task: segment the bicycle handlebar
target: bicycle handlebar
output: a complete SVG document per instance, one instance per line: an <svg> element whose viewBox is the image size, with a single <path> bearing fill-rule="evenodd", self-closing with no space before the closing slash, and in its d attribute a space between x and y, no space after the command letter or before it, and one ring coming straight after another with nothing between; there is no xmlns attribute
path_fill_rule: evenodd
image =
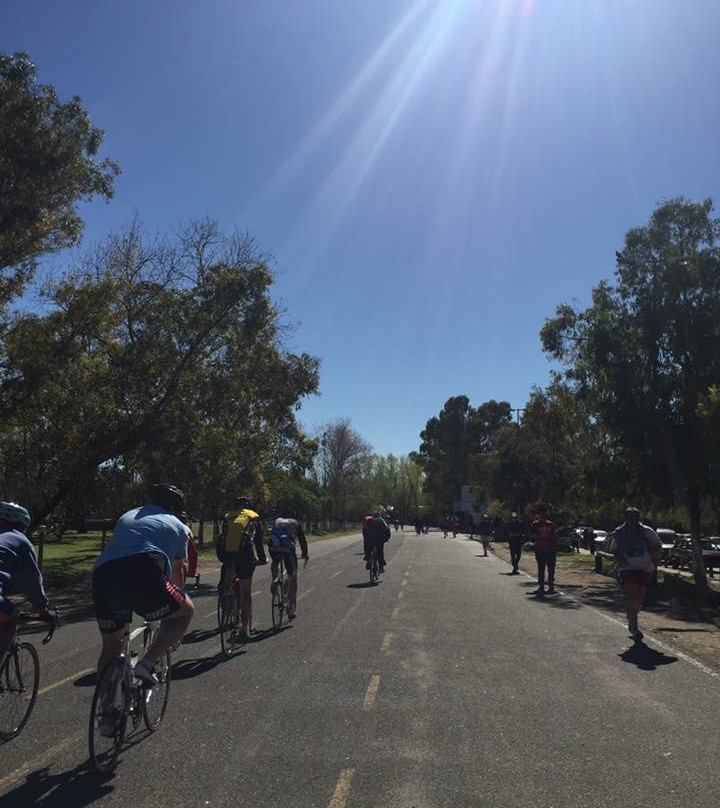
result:
<svg viewBox="0 0 720 808"><path fill-rule="evenodd" d="M52 639L59 622L59 619L53 619L49 624L48 633L42 640L42 644L45 645L49 643ZM18 622L25 622L34 618L40 619L36 615L30 612L22 612L18 612Z"/></svg>

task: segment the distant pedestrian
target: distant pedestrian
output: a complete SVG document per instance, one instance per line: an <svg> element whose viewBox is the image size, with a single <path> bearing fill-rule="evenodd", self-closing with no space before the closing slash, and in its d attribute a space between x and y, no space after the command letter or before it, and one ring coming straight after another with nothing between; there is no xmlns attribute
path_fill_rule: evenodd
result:
<svg viewBox="0 0 720 808"><path fill-rule="evenodd" d="M617 561L619 576L625 595L629 634L636 643L643 639L643 634L638 627L638 616L644 605L648 587L656 568L661 547L660 539L652 528L641 523L639 509L629 506L625 512L625 521L611 533L609 546Z"/></svg>
<svg viewBox="0 0 720 808"><path fill-rule="evenodd" d="M554 583L555 575L557 544L556 525L547 518L548 507L541 502L535 509L537 518L532 522L529 532L529 538L534 544L538 575L538 587L534 593L542 597L546 594L545 587L545 578L547 572L547 594L551 595L555 593Z"/></svg>
<svg viewBox="0 0 720 808"><path fill-rule="evenodd" d="M525 526L518 516L518 513L513 512L510 519L506 525L505 530L508 540L513 575L519 575L519 563L522 553L522 546L526 538L527 532Z"/></svg>
<svg viewBox="0 0 720 808"><path fill-rule="evenodd" d="M483 546L483 553L484 557L488 556L488 551L493 533L493 527L492 522L487 514L484 513L477 527L479 536Z"/></svg>

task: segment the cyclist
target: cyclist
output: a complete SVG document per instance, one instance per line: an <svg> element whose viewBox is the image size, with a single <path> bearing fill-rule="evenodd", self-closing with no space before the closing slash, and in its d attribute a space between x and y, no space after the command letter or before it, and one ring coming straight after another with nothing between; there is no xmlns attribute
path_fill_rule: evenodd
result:
<svg viewBox="0 0 720 808"><path fill-rule="evenodd" d="M30 514L23 506L12 502L0 502L0 669L14 637L17 626L17 611L15 605L5 597L5 592L11 582L18 585L31 602L41 620L52 622L57 621L57 612L48 608L48 599L44 590L43 581L34 549L25 533L31 522Z"/></svg>
<svg viewBox="0 0 720 808"><path fill-rule="evenodd" d="M98 625L102 639L102 648L98 663L98 678L110 661L120 653L123 638L134 612L150 620L160 620L160 629L144 656L134 668L135 676L150 687L158 682L153 670L156 661L180 642L194 614L193 602L183 592L183 578L189 530L179 519L184 507L184 494L172 484L164 483L152 486L148 504L125 513L117 520L112 537L96 561L92 578L92 589Z"/></svg>
<svg viewBox="0 0 720 808"><path fill-rule="evenodd" d="M309 558L308 547L305 534L302 526L291 509L285 509L282 516L275 519L269 538L269 552L271 560L271 593L275 588L280 558L283 558L289 579L288 586L288 595L289 605L288 618L295 619L297 612L296 606L298 582L297 578L298 564L295 542L299 541L301 549L301 558L307 562Z"/></svg>
<svg viewBox="0 0 720 808"><path fill-rule="evenodd" d="M386 564L384 553L384 543L390 539L391 533L390 529L386 521L382 517L379 511L375 511L372 515L364 518L362 531L363 535L364 559L366 563L366 569L370 569L370 555L373 548L377 550L378 561L380 572L383 572Z"/></svg>
<svg viewBox="0 0 720 808"><path fill-rule="evenodd" d="M267 561L262 540L262 523L259 514L250 508L251 502L248 496L242 496L235 499L235 509L226 513L222 525L218 549L218 557L223 563L219 588L226 595L230 594L234 578L238 579L240 598L240 624L235 626L236 637L237 641L247 641L252 627L252 578L257 564L264 565Z"/></svg>

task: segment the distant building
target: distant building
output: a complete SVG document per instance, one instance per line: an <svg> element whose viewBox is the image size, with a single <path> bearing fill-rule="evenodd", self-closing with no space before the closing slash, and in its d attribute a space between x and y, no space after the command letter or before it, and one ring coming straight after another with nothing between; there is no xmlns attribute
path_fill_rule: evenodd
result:
<svg viewBox="0 0 720 808"><path fill-rule="evenodd" d="M453 513L461 517L466 522L472 521L473 524L477 524L485 511L476 509L476 502L470 485L465 485L461 486L460 500L453 503Z"/></svg>

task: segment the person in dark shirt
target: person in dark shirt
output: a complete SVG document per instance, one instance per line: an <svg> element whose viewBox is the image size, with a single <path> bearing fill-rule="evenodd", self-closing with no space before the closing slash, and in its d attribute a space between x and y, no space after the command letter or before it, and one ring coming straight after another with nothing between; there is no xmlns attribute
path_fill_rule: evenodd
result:
<svg viewBox="0 0 720 808"><path fill-rule="evenodd" d="M373 515L364 518L362 531L363 535L364 555L364 559L366 563L366 568L370 569L370 552L376 547L380 572L383 572L386 564L384 554L384 543L390 539L391 534L390 529L387 523L382 517L379 511L375 511Z"/></svg>
<svg viewBox="0 0 720 808"><path fill-rule="evenodd" d="M487 514L484 514L479 522L477 526L477 531L483 546L483 556L487 556L489 547L493 536L493 526L492 522Z"/></svg>
<svg viewBox="0 0 720 808"><path fill-rule="evenodd" d="M510 553L513 575L519 575L519 563L522 553L522 546L526 538L527 531L523 522L519 519L518 514L513 512L510 519L505 527Z"/></svg>

